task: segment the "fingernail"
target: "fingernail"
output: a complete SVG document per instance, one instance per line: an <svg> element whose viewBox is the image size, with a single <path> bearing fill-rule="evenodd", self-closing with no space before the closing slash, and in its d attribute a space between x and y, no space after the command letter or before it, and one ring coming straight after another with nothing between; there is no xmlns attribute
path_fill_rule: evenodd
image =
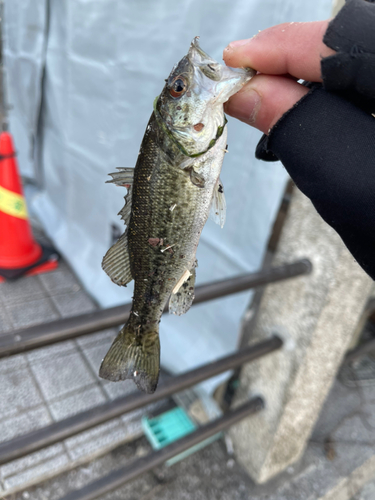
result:
<svg viewBox="0 0 375 500"><path fill-rule="evenodd" d="M231 42L230 43L227 47L226 50L239 47L247 44L251 39L245 39L243 40L239 40Z"/></svg>
<svg viewBox="0 0 375 500"><path fill-rule="evenodd" d="M233 98L226 103L225 110L230 115L235 117L248 124L252 125L256 123L257 116L261 105L261 95L255 90L251 88L247 89L244 89Z"/></svg>

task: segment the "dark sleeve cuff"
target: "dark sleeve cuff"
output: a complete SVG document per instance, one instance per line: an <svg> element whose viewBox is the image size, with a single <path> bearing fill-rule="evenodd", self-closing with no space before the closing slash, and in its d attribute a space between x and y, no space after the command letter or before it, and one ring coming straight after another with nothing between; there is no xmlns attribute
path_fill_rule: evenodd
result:
<svg viewBox="0 0 375 500"><path fill-rule="evenodd" d="M299 189L310 198L318 212L327 223L335 229L358 262L371 277L375 280L375 120L372 116L338 95L326 91L318 84L291 110L282 117L272 130L269 137L263 137L257 149L257 157L261 159L280 159Z"/></svg>
<svg viewBox="0 0 375 500"><path fill-rule="evenodd" d="M351 98L350 94L357 93L369 102L363 102L362 107L374 113L375 108L375 5L374 1L358 0L349 0L330 23L323 40L326 45L336 51L335 55L323 59L321 65L323 82L326 89L332 91L343 91L346 98Z"/></svg>

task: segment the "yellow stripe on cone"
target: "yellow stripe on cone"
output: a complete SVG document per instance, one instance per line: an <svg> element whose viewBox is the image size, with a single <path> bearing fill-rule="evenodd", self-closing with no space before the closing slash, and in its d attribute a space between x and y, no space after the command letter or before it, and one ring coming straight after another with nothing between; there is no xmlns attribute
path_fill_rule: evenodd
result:
<svg viewBox="0 0 375 500"><path fill-rule="evenodd" d="M27 219L28 217L27 209L25 201L23 196L15 193L4 188L0 186L0 211L9 215L23 219Z"/></svg>

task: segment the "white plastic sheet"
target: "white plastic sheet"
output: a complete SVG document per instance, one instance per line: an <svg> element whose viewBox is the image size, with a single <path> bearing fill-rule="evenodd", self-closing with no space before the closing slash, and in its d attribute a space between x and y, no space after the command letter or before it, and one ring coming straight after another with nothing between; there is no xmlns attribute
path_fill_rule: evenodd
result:
<svg viewBox="0 0 375 500"><path fill-rule="evenodd" d="M11 126L20 154L22 172L30 174L30 162L26 159L30 146L25 139L34 133L40 105L40 88L43 94L40 124L36 138L41 155L37 167L43 169L44 183L32 205L58 248L70 263L90 293L105 307L131 301L132 287L120 288L113 284L101 269L101 259L112 242L113 226L123 229L122 222L116 214L122 208L126 191L104 183L117 166L134 166L146 125L152 110L153 99L159 93L172 67L187 51L192 37L200 35L202 48L221 61L222 51L231 40L249 37L258 31L280 22L317 20L329 17L331 0L304 2L297 0L246 0L218 1L186 0L182 3L171 0L148 1L100 0L6 0L7 48L6 54L12 111ZM282 165L262 163L254 159L254 150L261 133L229 118L229 153L225 158L222 175L227 201L227 221L223 230L209 220L204 230L198 250L197 284L258 269L287 177ZM162 365L175 372L179 372L226 354L236 348L240 319L251 296L248 292L194 307L183 317L164 317L161 324ZM33 32L28 12L33 12L37 28ZM42 88L40 74L45 63L45 71Z"/></svg>

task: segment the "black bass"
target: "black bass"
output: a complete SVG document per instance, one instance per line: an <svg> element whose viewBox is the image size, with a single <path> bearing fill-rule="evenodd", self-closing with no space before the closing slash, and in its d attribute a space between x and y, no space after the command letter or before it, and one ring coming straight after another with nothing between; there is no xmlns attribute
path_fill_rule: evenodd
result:
<svg viewBox="0 0 375 500"><path fill-rule="evenodd" d="M173 69L160 96L154 100L154 108L143 139L135 169L121 168L111 175L115 184L127 187L126 203L120 213L127 226L126 231L104 256L102 267L116 284L124 286L134 279L135 283L132 307L128 321L115 339L100 368L100 377L114 381L132 379L141 390L151 393L155 391L158 382L160 357L159 323L168 299L170 312L179 315L185 313L190 307L194 298L194 289L197 247L201 233L211 210L216 221L223 227L225 216L225 202L222 184L219 177L226 149L227 133L223 104L255 74L253 70L231 69L214 61L200 48L196 37L192 43L188 53Z"/></svg>

